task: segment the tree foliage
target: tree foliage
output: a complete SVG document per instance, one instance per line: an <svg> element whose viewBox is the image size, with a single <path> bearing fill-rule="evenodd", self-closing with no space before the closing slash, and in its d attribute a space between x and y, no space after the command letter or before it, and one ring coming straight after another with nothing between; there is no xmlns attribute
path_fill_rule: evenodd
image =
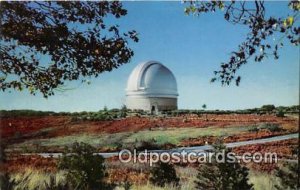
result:
<svg viewBox="0 0 300 190"><path fill-rule="evenodd" d="M277 108L273 105L271 104L269 105L263 105L261 108L261 110L269 112L271 112Z"/></svg>
<svg viewBox="0 0 300 190"><path fill-rule="evenodd" d="M127 109L126 105L124 105L121 107L120 114L121 119L122 118L126 118L127 116Z"/></svg>
<svg viewBox="0 0 300 190"><path fill-rule="evenodd" d="M66 81L81 80L86 83L86 77L97 77L101 72L110 71L128 62L133 55L133 51L128 46L129 41L138 41L137 35L136 31L121 31L118 25L112 24L112 20L117 19L127 14L127 10L125 10L120 2L109 1L93 2L67 2L61 1L9 2L3 1L1 4L1 33L0 37L1 43L0 89L4 91L8 89L14 89L21 90L27 88L32 95L39 91L46 97L54 94L55 90L62 90ZM106 21L109 17L110 22Z"/></svg>
<svg viewBox="0 0 300 190"><path fill-rule="evenodd" d="M285 166L287 167L277 168L276 169L275 174L278 179L279 177L280 185L275 185L276 189L282 190L293 189L299 189L300 187L300 182L299 175L300 171L299 166L297 163L290 163Z"/></svg>
<svg viewBox="0 0 300 190"><path fill-rule="evenodd" d="M74 143L71 148L66 151L60 160L58 166L59 169L67 170L67 179L73 187L71 189L84 189L88 190L99 189L106 189L109 187L103 180L106 175L104 163L104 158L98 155L94 155L96 149L91 146L87 144L83 143Z"/></svg>
<svg viewBox="0 0 300 190"><path fill-rule="evenodd" d="M215 1L187 1L188 5L185 10L186 14L200 15L202 13L206 13L220 11L224 12L224 19L229 22L235 25L243 25L247 27L249 31L244 42L239 45L237 50L233 51L228 61L221 64L220 70L214 71L216 77L212 78L211 83L219 79L223 85L229 85L233 80L238 86L242 76L237 76L236 73L240 67L248 62L250 58L253 58L255 62L261 62L265 58L271 56L278 60L279 54L278 52L279 48L283 46L286 38L291 44L298 46L300 42L299 32L300 33L299 23L295 22L299 19L300 1L290 1L288 5L291 11L286 17L279 17L269 16L266 14L265 1L255 0L254 2L248 1L223 1L217 0ZM270 38L275 38L280 39L271 42Z"/></svg>
<svg viewBox="0 0 300 190"><path fill-rule="evenodd" d="M217 162L215 155L224 151L225 155L229 152L226 150L224 145L220 144L216 144L214 148L215 148L214 155L211 163L200 164L198 170L197 178L195 182L196 186L196 189L203 190L240 190L238 189L248 190L253 189L251 184L248 183L248 169L242 166L237 162L229 162L227 156L225 158L225 162Z"/></svg>
<svg viewBox="0 0 300 190"><path fill-rule="evenodd" d="M156 166L151 169L150 174L151 172L150 182L155 185L162 187L163 187L168 184L172 184L176 186L180 185L179 184L179 180L180 180L177 176L176 171L174 167L171 163L158 162Z"/></svg>

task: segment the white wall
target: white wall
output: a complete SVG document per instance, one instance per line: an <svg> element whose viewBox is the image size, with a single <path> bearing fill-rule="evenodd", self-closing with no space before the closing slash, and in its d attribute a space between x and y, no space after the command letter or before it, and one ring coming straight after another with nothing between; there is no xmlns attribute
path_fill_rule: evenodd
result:
<svg viewBox="0 0 300 190"><path fill-rule="evenodd" d="M158 111L165 110L172 110L177 109L177 98L158 98L152 97L134 96L127 96L126 101L126 105L128 109L139 109L147 111L151 111L151 107L154 106L158 108Z"/></svg>

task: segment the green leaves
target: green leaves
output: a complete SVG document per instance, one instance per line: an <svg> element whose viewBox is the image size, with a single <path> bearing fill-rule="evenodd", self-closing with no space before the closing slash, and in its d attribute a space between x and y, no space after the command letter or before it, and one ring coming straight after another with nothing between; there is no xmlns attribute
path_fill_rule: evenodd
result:
<svg viewBox="0 0 300 190"><path fill-rule="evenodd" d="M155 185L162 187L163 187L168 184L173 184L174 186L178 186L179 184L179 180L180 180L177 176L176 171L174 167L171 163L158 162L156 166L155 167L151 169L150 174L151 172L150 182Z"/></svg>
<svg viewBox="0 0 300 190"><path fill-rule="evenodd" d="M185 14L189 15L191 13L196 13L197 10L195 6L188 6L190 7L186 7L184 10Z"/></svg>
<svg viewBox="0 0 300 190"><path fill-rule="evenodd" d="M138 42L138 37L137 32L133 30L121 34L117 25L106 26L106 16L120 18L128 13L122 6L121 2L109 2L105 1L97 2L49 2L38 2L2 2L1 16L2 20L1 32L1 55L2 63L0 67L2 73L7 76L0 84L0 89L4 91L11 88L18 89L21 87L27 88L32 95L39 91L46 97L51 95L64 84L66 80L76 80L87 77L96 77L103 72L115 69L128 62L133 55L133 51L128 46L128 41Z"/></svg>
<svg viewBox="0 0 300 190"><path fill-rule="evenodd" d="M246 64L251 60L257 62L261 62L271 54L275 60L279 58L279 47L283 47L283 37L286 38L292 44L297 46L300 42L299 33L300 35L300 28L295 21L299 13L300 1L291 1L287 4L292 8L292 10L288 17L266 17L266 9L263 1L256 1L252 2L244 1L190 1L188 6L185 10L186 13L191 13L199 15L201 13L214 12L218 10L224 10L224 19L229 22L235 25L243 25L247 27L249 32L247 34L244 41L238 46L237 50L231 52L229 59L226 63L221 63L220 69L214 72L216 76L211 79L211 82L220 81L222 85L229 85L233 80L237 86L240 84L241 78L240 76L236 76L237 72L241 67L242 65ZM271 41L277 37L282 40L278 41L275 40Z"/></svg>
<svg viewBox="0 0 300 190"><path fill-rule="evenodd" d="M292 10L296 11L300 11L300 2L297 0L292 0L289 2L289 6Z"/></svg>
<svg viewBox="0 0 300 190"><path fill-rule="evenodd" d="M279 179L280 183L280 185L275 185L275 188L279 190L294 189L298 189L300 188L299 183L299 167L297 163L284 163L284 165L282 167L278 168L276 168L275 174L278 179Z"/></svg>
<svg viewBox="0 0 300 190"><path fill-rule="evenodd" d="M67 178L71 183L74 189L104 189L105 185L102 179L106 176L105 171L104 161L103 157L98 155L94 155L96 149L89 145L84 143L74 143L70 149L67 149L65 153L59 161L58 168L62 169L67 171Z"/></svg>
<svg viewBox="0 0 300 190"><path fill-rule="evenodd" d="M227 156L228 151L222 143L214 145L214 155L211 163L199 164L197 178L195 182L196 186L196 189L203 190L236 190L238 189L249 190L253 189L252 184L248 184L248 169L242 166L237 162L228 162L226 157L224 162L220 163L216 161L216 157L217 153L224 152Z"/></svg>
<svg viewBox="0 0 300 190"><path fill-rule="evenodd" d="M294 21L294 17L292 16L290 16L284 20L283 24L285 27L289 27L293 25Z"/></svg>
<svg viewBox="0 0 300 190"><path fill-rule="evenodd" d="M218 5L219 9L222 10L225 8L225 4L224 3L220 1Z"/></svg>

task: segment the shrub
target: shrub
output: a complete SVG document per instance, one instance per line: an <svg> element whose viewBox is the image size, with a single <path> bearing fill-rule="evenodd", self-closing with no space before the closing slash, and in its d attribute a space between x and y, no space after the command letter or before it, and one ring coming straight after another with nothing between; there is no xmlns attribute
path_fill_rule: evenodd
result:
<svg viewBox="0 0 300 190"><path fill-rule="evenodd" d="M120 111L120 116L119 114L120 118L126 118L127 116L127 107L124 105L123 105Z"/></svg>
<svg viewBox="0 0 300 190"><path fill-rule="evenodd" d="M267 123L259 125L259 129L266 129L270 131L271 132L278 132L284 130L277 124L270 123Z"/></svg>
<svg viewBox="0 0 300 190"><path fill-rule="evenodd" d="M129 181L127 177L126 178L123 183L122 185L124 189L125 190L130 190L133 184Z"/></svg>
<svg viewBox="0 0 300 190"><path fill-rule="evenodd" d="M66 149L66 151L60 159L59 161L58 168L62 169L67 171L67 179L71 184L73 189L106 189L109 185L104 183L103 179L106 176L104 162L104 157L97 155L93 155L96 150L95 148L87 144L83 143L79 143L75 142L70 149Z"/></svg>
<svg viewBox="0 0 300 190"><path fill-rule="evenodd" d="M248 184L248 170L246 167L242 167L238 162L230 162L226 156L229 151L221 144L217 144L219 145L215 145L214 155L218 154L216 153L224 152L225 162L217 162L215 156L213 156L212 162L204 164L199 165L198 171L197 178L195 182L196 186L196 189L204 190L208 189L213 190L211 189L218 190L237 190L239 189L248 190L252 189L252 184Z"/></svg>
<svg viewBox="0 0 300 190"><path fill-rule="evenodd" d="M278 117L285 117L285 115L283 111L281 110L279 110L276 115Z"/></svg>
<svg viewBox="0 0 300 190"><path fill-rule="evenodd" d="M76 123L80 121L80 119L76 116L72 116L71 118L71 122L74 123Z"/></svg>
<svg viewBox="0 0 300 190"><path fill-rule="evenodd" d="M277 132L282 131L282 127L281 129L278 125L273 125L269 127L268 130L272 132Z"/></svg>
<svg viewBox="0 0 300 190"><path fill-rule="evenodd" d="M257 128L259 130L266 129L264 130L269 130L271 132L278 132L283 130L280 126L279 124L269 123L262 123L264 124L260 124Z"/></svg>
<svg viewBox="0 0 300 190"><path fill-rule="evenodd" d="M173 165L169 163L159 162L158 162L156 166L150 170L151 177L150 178L150 182L155 185L162 187L163 187L168 184L172 184L176 186L180 185L179 184L179 180L180 180L177 176L176 171L173 166Z"/></svg>
<svg viewBox="0 0 300 190"><path fill-rule="evenodd" d="M152 141L147 141L143 140L135 143L135 148L138 150L156 150L161 148L162 147L157 144L156 143L155 139L150 140Z"/></svg>
<svg viewBox="0 0 300 190"><path fill-rule="evenodd" d="M103 111L105 112L109 111L108 110L107 106L104 106Z"/></svg>
<svg viewBox="0 0 300 190"><path fill-rule="evenodd" d="M280 185L275 185L276 189L282 190L291 189L298 189L300 188L299 183L299 168L297 163L288 163L287 166L279 168L276 168L275 174L278 179L279 177Z"/></svg>
<svg viewBox="0 0 300 190"><path fill-rule="evenodd" d="M53 115L56 113L54 112L48 111L44 111L28 110L8 110L10 111L4 110L0 110L0 117L12 117L29 116L27 117L36 116L46 116Z"/></svg>
<svg viewBox="0 0 300 190"><path fill-rule="evenodd" d="M261 108L261 110L265 111L270 112L274 110L275 110L275 106L273 105L263 105Z"/></svg>
<svg viewBox="0 0 300 190"><path fill-rule="evenodd" d="M252 132L258 132L260 130L256 127L252 127L254 128L251 128L247 131Z"/></svg>
<svg viewBox="0 0 300 190"><path fill-rule="evenodd" d="M111 115L107 112L99 112L92 114L90 119L93 121L105 121L112 120L114 117L114 115Z"/></svg>
<svg viewBox="0 0 300 190"><path fill-rule="evenodd" d="M292 148L292 155L299 155L299 146Z"/></svg>

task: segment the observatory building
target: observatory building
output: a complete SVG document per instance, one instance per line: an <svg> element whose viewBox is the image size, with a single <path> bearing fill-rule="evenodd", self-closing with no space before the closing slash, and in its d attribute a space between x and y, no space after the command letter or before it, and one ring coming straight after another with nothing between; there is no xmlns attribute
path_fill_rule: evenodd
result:
<svg viewBox="0 0 300 190"><path fill-rule="evenodd" d="M166 67L162 64L156 61L149 61L140 64L136 66L130 75L127 83L126 94L126 105L128 109L137 110L143 110L148 111L152 113L157 113L160 111L172 110L177 109L177 95L178 97L177 89L177 85L176 80L172 72Z"/></svg>

